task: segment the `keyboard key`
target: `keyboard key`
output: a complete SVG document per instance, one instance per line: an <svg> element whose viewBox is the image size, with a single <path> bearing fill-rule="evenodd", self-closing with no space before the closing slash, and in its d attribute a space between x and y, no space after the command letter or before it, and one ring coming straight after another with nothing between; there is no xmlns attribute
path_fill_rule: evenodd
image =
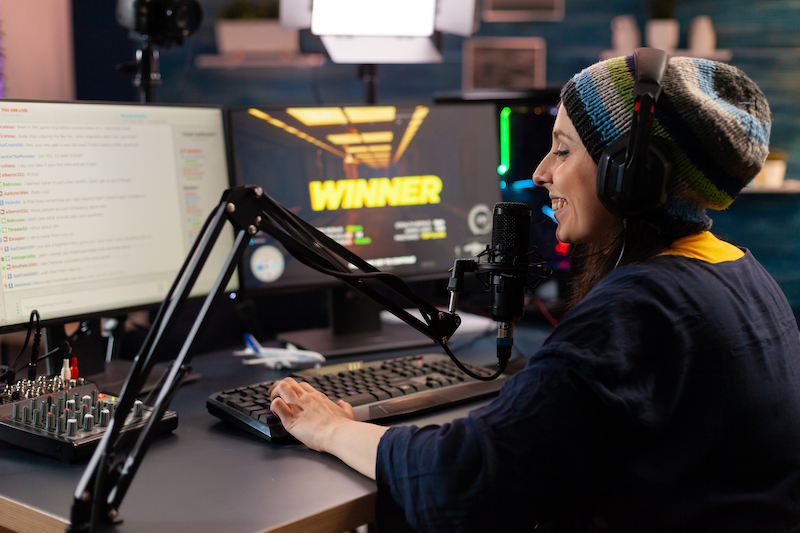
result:
<svg viewBox="0 0 800 533"><path fill-rule="evenodd" d="M362 405L376 401L376 397L371 394L367 393L361 393L348 396L343 398L343 400L355 407L355 406Z"/></svg>
<svg viewBox="0 0 800 533"><path fill-rule="evenodd" d="M368 392L375 397L378 401L388 399L392 397L386 392L378 388L373 388L366 391Z"/></svg>

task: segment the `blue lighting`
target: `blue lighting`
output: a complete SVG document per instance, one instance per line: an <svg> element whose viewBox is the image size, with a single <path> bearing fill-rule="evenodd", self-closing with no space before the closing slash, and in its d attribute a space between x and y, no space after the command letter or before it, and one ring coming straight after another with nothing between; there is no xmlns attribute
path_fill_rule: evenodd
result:
<svg viewBox="0 0 800 533"><path fill-rule="evenodd" d="M501 180L500 183L500 189L503 190L507 187L507 184L505 180Z"/></svg>
<svg viewBox="0 0 800 533"><path fill-rule="evenodd" d="M512 188L515 190L529 189L534 187L535 185L532 179L528 179L522 180L517 181L512 184Z"/></svg>
<svg viewBox="0 0 800 533"><path fill-rule="evenodd" d="M554 214L554 210L549 206L544 205L546 206L542 206L541 210L545 215L551 219L557 224L558 224L558 222L555 217Z"/></svg>

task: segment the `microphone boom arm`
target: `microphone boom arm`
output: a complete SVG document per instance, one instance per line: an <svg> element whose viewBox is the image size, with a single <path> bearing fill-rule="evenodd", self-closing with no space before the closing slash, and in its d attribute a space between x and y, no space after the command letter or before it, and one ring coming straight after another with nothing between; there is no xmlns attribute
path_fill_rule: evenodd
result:
<svg viewBox="0 0 800 533"><path fill-rule="evenodd" d="M155 435L156 421L160 420L177 391L183 378L190 370L189 364L195 352L198 335L209 323L211 312L222 296L251 238L260 230L272 235L298 260L319 271L331 275L376 301L390 312L443 347L460 368L468 372L455 358L446 344L461 322L454 310L441 311L415 294L407 284L394 275L380 271L283 207L257 187L238 187L226 190L220 203L208 218L160 308L122 389L114 414L108 427L76 487L67 532L71 533L96 531L98 526L119 521L118 509ZM145 426L138 433L122 432L124 423L155 364L163 354L166 337L171 333L208 258L223 228L229 221L235 228L234 243L177 356L154 390L153 410ZM421 321L368 285L367 281L379 283L412 303L419 309L426 321ZM356 274L349 264L361 271Z"/></svg>

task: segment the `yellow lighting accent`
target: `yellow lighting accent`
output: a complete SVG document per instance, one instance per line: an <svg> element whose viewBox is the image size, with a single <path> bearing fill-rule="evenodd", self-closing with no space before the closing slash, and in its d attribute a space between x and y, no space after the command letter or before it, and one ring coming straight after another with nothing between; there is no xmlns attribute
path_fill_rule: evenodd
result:
<svg viewBox="0 0 800 533"><path fill-rule="evenodd" d="M260 119L265 120L270 120L271 116L258 109L257 109L252 108L248 110L249 114L250 114Z"/></svg>
<svg viewBox="0 0 800 533"><path fill-rule="evenodd" d="M349 146L345 147L345 152L350 153L362 153L367 152L369 151L369 147L364 145L358 145L354 146Z"/></svg>
<svg viewBox="0 0 800 533"><path fill-rule="evenodd" d="M321 108L287 108L286 112L293 117L302 123L307 126L336 125L347 124L347 118L340 107L331 107Z"/></svg>
<svg viewBox="0 0 800 533"><path fill-rule="evenodd" d="M393 159L393 163L396 164L402 156L411 141L427 115L429 111L429 108L424 106L417 106L414 111L399 145Z"/></svg>
<svg viewBox="0 0 800 533"><path fill-rule="evenodd" d="M361 133L361 138L364 143L390 143L393 141L394 135L392 131L382 131L380 132L367 132Z"/></svg>
<svg viewBox="0 0 800 533"><path fill-rule="evenodd" d="M365 106L363 107L345 107L344 112L351 123L355 124L360 123L387 122L394 121L396 114L396 108L393 106Z"/></svg>
<svg viewBox="0 0 800 533"><path fill-rule="evenodd" d="M362 142L361 136L357 133L344 133L340 134L331 134L326 137L331 143L339 145L346 145L361 144Z"/></svg>
<svg viewBox="0 0 800 533"><path fill-rule="evenodd" d="M258 118L266 121L272 125L281 129L323 149L324 149L342 158L349 157L345 153L293 127L289 126L283 122L274 118L267 114L257 109L252 108L247 111L252 115Z"/></svg>
<svg viewBox="0 0 800 533"><path fill-rule="evenodd" d="M386 206L436 204L440 203L440 195L443 185L441 179L434 175L422 175L424 176L384 177L368 179L354 179L315 181L309 183L311 206L316 211L327 210L369 208Z"/></svg>
<svg viewBox="0 0 800 533"><path fill-rule="evenodd" d="M372 152L390 152L392 147L391 148L391 144L381 144L379 145L370 145L369 147L369 151Z"/></svg>

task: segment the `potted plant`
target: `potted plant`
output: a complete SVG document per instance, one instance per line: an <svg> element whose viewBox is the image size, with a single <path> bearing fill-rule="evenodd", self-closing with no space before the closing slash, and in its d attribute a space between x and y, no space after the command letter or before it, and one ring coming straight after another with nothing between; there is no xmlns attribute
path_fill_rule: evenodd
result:
<svg viewBox="0 0 800 533"><path fill-rule="evenodd" d="M218 10L215 25L215 35L218 53L239 55L248 54L265 54L294 55L299 50L298 31L294 29L284 29L280 27L278 0L234 0Z"/></svg>
<svg viewBox="0 0 800 533"><path fill-rule="evenodd" d="M664 50L671 54L677 48L679 40L679 24L675 17L676 0L647 0L647 6L650 17L645 26L645 39L647 46Z"/></svg>

